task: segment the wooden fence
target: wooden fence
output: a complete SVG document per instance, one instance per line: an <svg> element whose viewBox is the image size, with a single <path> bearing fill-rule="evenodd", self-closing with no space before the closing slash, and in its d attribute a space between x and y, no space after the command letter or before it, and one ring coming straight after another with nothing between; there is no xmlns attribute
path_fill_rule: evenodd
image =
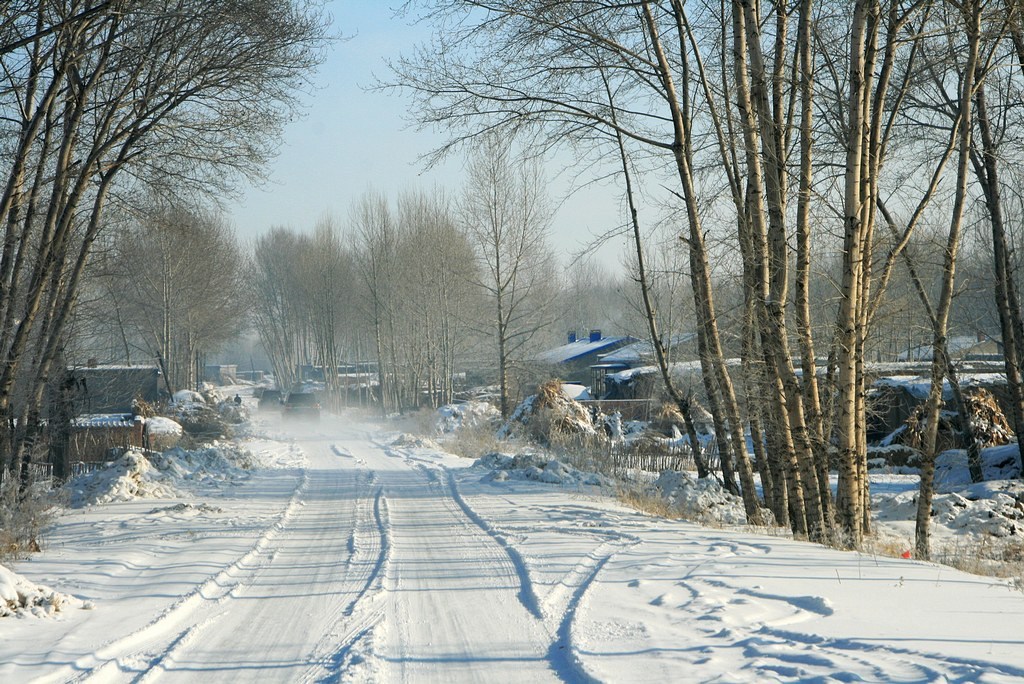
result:
<svg viewBox="0 0 1024 684"><path fill-rule="evenodd" d="M52 486L53 482L53 465L49 463L28 463L28 468L29 482L40 482ZM6 484L12 474L7 468L0 469L0 485Z"/></svg>
<svg viewBox="0 0 1024 684"><path fill-rule="evenodd" d="M658 473L667 470L676 470L697 471L693 450L687 443L678 447L660 448L652 448L643 446L615 447L607 454L614 471L635 470ZM702 447L702 453L708 469L715 472L719 467L719 455L716 441L714 439Z"/></svg>

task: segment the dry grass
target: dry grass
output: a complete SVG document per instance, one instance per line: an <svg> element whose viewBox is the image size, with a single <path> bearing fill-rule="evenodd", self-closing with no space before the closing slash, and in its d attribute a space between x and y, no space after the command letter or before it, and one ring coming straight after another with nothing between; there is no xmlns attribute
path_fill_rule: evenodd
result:
<svg viewBox="0 0 1024 684"><path fill-rule="evenodd" d="M30 483L25 493L19 496L17 479L9 477L0 487L0 562L22 559L33 553L39 552L46 528L53 522L59 509L59 496L45 483Z"/></svg>
<svg viewBox="0 0 1024 684"><path fill-rule="evenodd" d="M1024 540L995 538L990 536L959 539L936 549L932 556L933 561L970 573L1014 580L1019 586L1024 586Z"/></svg>
<svg viewBox="0 0 1024 684"><path fill-rule="evenodd" d="M486 454L507 449L507 442L498 439L492 426L484 424L473 426L467 426L445 436L443 443L447 451L456 455L466 458L479 458Z"/></svg>
<svg viewBox="0 0 1024 684"><path fill-rule="evenodd" d="M960 537L935 546L930 561L975 575L1007 579L1011 588L1024 592L1024 539L1015 538L1005 539L985 535ZM901 558L905 552L913 550L913 542L899 537L872 537L864 540L861 552L880 557Z"/></svg>
<svg viewBox="0 0 1024 684"><path fill-rule="evenodd" d="M643 513L669 519L685 519L680 510L671 506L667 500L660 496L637 488L627 488L619 490L617 497L621 503Z"/></svg>

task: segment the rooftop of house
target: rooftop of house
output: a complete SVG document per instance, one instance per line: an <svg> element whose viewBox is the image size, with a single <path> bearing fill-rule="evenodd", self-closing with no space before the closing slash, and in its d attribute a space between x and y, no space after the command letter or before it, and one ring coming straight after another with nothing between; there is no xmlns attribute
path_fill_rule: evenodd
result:
<svg viewBox="0 0 1024 684"><path fill-rule="evenodd" d="M634 338L627 336L604 337L600 330L593 330L587 338L577 339L574 332L570 332L568 343L545 351L537 355L534 360L541 363L552 364L568 363L592 355L596 355L603 351L610 351L618 347L633 341Z"/></svg>
<svg viewBox="0 0 1024 684"><path fill-rule="evenodd" d="M600 356L600 364L611 366L634 366L638 364L650 362L654 357L654 347L650 341L638 341L619 348L609 353ZM681 333L672 336L666 346L668 349L690 342L696 338L696 333Z"/></svg>
<svg viewBox="0 0 1024 684"><path fill-rule="evenodd" d="M947 338L947 347L949 355L956 357L963 356L973 352L984 351L998 352L998 343L987 336L981 335L956 335ZM930 343L916 346L897 354L897 361L924 361L932 359L933 349Z"/></svg>

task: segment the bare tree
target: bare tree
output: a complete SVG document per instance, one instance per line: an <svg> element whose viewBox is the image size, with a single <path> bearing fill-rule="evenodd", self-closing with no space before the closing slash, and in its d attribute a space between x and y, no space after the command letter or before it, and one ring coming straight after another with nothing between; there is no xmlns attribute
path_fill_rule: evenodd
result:
<svg viewBox="0 0 1024 684"><path fill-rule="evenodd" d="M4 465L23 460L19 430L34 430L43 392L61 350L88 259L104 225L103 216L108 204L131 204L140 186L157 182L195 190L223 188L239 173L256 175L274 143L274 134L292 110L294 91L318 60L317 47L324 37L320 12L305 3L221 3L215 10L196 0L147 0L131 4L63 2L20 2L8 7L0 24L0 64L3 76L0 99L6 144L0 212L5 228L0 264L0 353L5 361L0 376L0 413L6 438L2 443Z"/></svg>
<svg viewBox="0 0 1024 684"><path fill-rule="evenodd" d="M461 220L476 249L479 266L477 284L490 302L500 393L500 408L503 416L511 415L510 375L530 341L549 321L550 293L549 287L553 270L553 260L546 238L551 218L544 180L537 165L529 162L516 162L505 142L496 137L486 137L471 155L467 165L467 182L461 205Z"/></svg>
<svg viewBox="0 0 1024 684"><path fill-rule="evenodd" d="M201 210L171 205L151 211L122 233L115 245L115 258L122 268L121 273L107 274L121 284L120 288L109 287L136 338L143 340L147 357L158 359L169 392L195 387L201 376L196 360L200 352L213 351L236 335L242 327L245 312L241 272L242 258L233 233L222 217Z"/></svg>
<svg viewBox="0 0 1024 684"><path fill-rule="evenodd" d="M398 368L394 343L396 338L396 298L398 246L400 241L399 228L385 197L376 193L365 193L352 208L351 229L356 241L356 259L360 276L366 295L366 317L371 323L377 362L378 386L381 411L386 414L388 409L400 409L397 384Z"/></svg>
<svg viewBox="0 0 1024 684"><path fill-rule="evenodd" d="M453 207L441 193L405 193L398 200L398 220L403 226L398 258L401 276L400 282L402 317L410 322L405 327L406 355L411 376L408 384L414 392L406 401L417 407L424 396L433 407L453 401L457 363L465 358L471 316L481 311L472 283L477 280L475 253L469 238L459 227Z"/></svg>

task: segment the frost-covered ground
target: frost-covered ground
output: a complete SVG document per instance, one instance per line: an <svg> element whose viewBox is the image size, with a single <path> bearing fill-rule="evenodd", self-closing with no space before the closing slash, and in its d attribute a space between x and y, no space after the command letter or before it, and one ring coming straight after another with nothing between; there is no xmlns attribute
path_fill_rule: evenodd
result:
<svg viewBox="0 0 1024 684"><path fill-rule="evenodd" d="M609 681L907 681L1009 682L1024 679L1024 641L1018 636L1024 596L1008 582L918 561L836 551L776 536L644 516L619 504L609 484L549 459L457 459L430 441L404 437L350 419L326 417L306 435L264 418L262 436L205 456L184 456L103 476L111 487L78 485L91 501L64 514L40 554L0 575L0 597L19 585L61 604L57 611L41 605L0 620L0 682L127 681ZM687 503L719 493L666 480L662 484ZM899 497L907 488L907 476L889 475L875 493ZM124 477L142 486L131 492Z"/></svg>

